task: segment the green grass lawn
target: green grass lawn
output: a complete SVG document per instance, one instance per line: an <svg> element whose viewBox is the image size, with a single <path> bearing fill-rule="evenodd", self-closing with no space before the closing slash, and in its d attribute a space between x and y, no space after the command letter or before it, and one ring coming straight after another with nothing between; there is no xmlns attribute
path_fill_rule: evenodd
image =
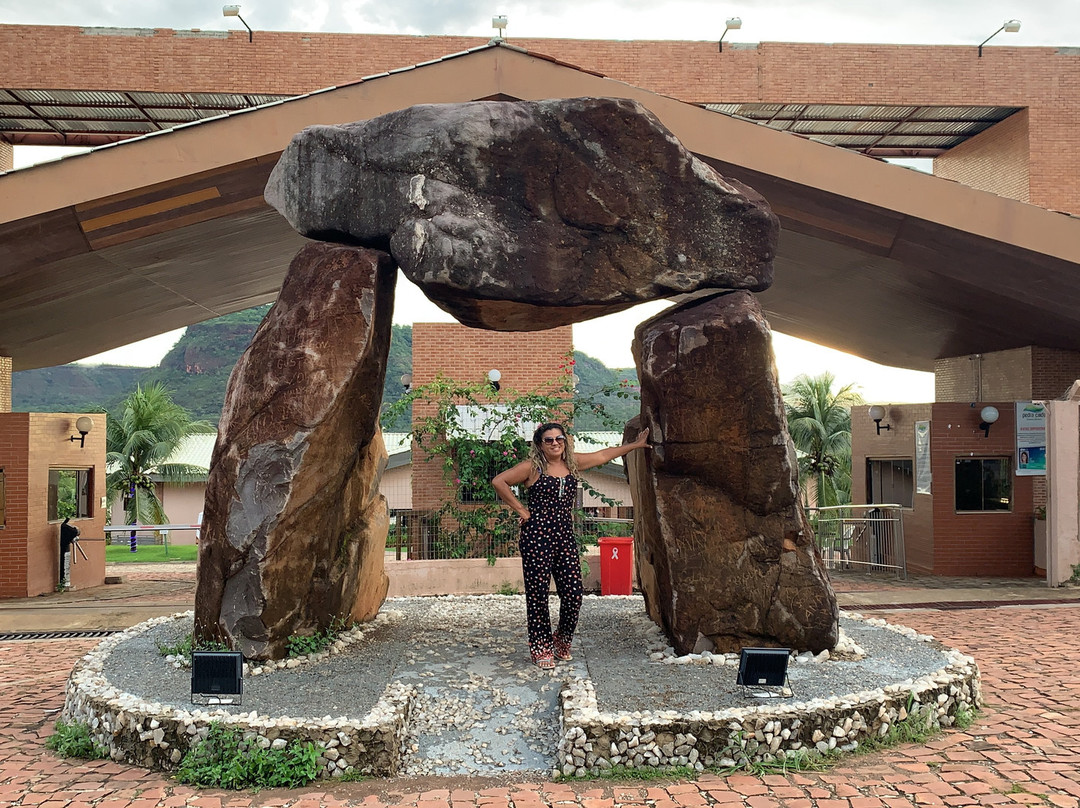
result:
<svg viewBox="0 0 1080 808"><path fill-rule="evenodd" d="M126 542L106 546L106 563L114 563L183 561L196 561L198 549L196 545L169 545L168 550L168 556L165 555L165 547L160 545L140 545L136 553L131 552Z"/></svg>

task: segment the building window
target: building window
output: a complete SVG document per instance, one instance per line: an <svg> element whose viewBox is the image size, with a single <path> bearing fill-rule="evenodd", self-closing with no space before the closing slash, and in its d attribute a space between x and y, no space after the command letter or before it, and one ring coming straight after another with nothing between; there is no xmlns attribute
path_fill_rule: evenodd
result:
<svg viewBox="0 0 1080 808"><path fill-rule="evenodd" d="M913 475L913 461L909 459L867 459L867 486L868 504L895 504L908 508L913 507L914 480Z"/></svg>
<svg viewBox="0 0 1080 808"><path fill-rule="evenodd" d="M1011 465L1010 458L957 458L955 466L955 511L960 512L1009 511L1011 507Z"/></svg>
<svg viewBox="0 0 1080 808"><path fill-rule="evenodd" d="M0 529L4 529L6 524L6 494L4 469L0 466Z"/></svg>
<svg viewBox="0 0 1080 808"><path fill-rule="evenodd" d="M78 519L91 517L91 469L49 469L48 501L48 520L53 521L61 521L67 518Z"/></svg>

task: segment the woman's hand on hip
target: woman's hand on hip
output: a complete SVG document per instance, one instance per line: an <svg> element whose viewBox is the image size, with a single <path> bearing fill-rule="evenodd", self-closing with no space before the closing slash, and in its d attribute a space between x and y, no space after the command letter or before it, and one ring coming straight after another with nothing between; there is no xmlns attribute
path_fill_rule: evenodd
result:
<svg viewBox="0 0 1080 808"><path fill-rule="evenodd" d="M531 515L529 510L526 508L523 512L519 512L519 524L523 525L529 520Z"/></svg>

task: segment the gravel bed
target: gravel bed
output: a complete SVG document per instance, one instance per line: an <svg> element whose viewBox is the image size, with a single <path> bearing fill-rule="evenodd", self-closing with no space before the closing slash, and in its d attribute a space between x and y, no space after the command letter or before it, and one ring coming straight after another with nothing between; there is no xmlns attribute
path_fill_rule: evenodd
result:
<svg viewBox="0 0 1080 808"><path fill-rule="evenodd" d="M666 648L666 640L645 615L639 599L630 597L615 599L586 599L582 617L581 643L588 661L588 674L595 687L598 708L603 711L692 710L712 711L755 704L760 701L736 684L736 669L728 665L702 664L672 664L650 659L647 650L655 652ZM789 680L795 701L807 701L876 689L934 672L946 665L946 655L934 646L865 622L843 617L840 626L848 637L866 651L866 657L857 661L819 661L804 656L789 663Z"/></svg>
<svg viewBox="0 0 1080 808"><path fill-rule="evenodd" d="M762 701L736 683L735 658L730 655L674 657L661 632L646 616L641 597L585 597L571 663L560 663L554 671L542 671L529 662L523 596L449 596L387 600L377 622L364 627L362 638L328 657L245 677L243 705L215 707L234 715L330 724L341 721L361 722L394 688L412 693L408 717L392 747L402 754L394 769L405 775L487 775L515 770L548 771L555 769L580 773L600 765L583 730L559 726L581 710L560 705L560 696L593 704L591 716L665 713L674 716L753 707ZM842 617L841 630L867 654L855 662L802 654L788 664L792 698L772 700L779 705L832 700L923 678L949 665L948 655L937 646L886 628L882 623ZM109 684L145 702L190 712L190 672L165 660L157 646L177 643L193 626L190 616L161 623L125 639L104 659L102 671ZM657 745L678 747L668 761L701 765L689 743L690 735L673 735L671 742ZM611 730L591 723L589 731L604 739ZM333 774L337 752L328 749L326 767ZM558 598L550 599L553 623L557 620ZM634 733L652 735L635 724Z"/></svg>

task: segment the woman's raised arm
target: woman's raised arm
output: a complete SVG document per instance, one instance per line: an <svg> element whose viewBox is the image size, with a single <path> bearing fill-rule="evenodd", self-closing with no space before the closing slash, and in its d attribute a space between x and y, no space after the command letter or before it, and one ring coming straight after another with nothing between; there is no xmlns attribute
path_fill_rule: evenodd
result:
<svg viewBox="0 0 1080 808"><path fill-rule="evenodd" d="M649 430L645 429L641 431L633 442L623 444L617 447L611 447L588 453L575 453L576 466L582 471L602 465L616 458L621 457L637 449L646 448L651 448L647 441Z"/></svg>

